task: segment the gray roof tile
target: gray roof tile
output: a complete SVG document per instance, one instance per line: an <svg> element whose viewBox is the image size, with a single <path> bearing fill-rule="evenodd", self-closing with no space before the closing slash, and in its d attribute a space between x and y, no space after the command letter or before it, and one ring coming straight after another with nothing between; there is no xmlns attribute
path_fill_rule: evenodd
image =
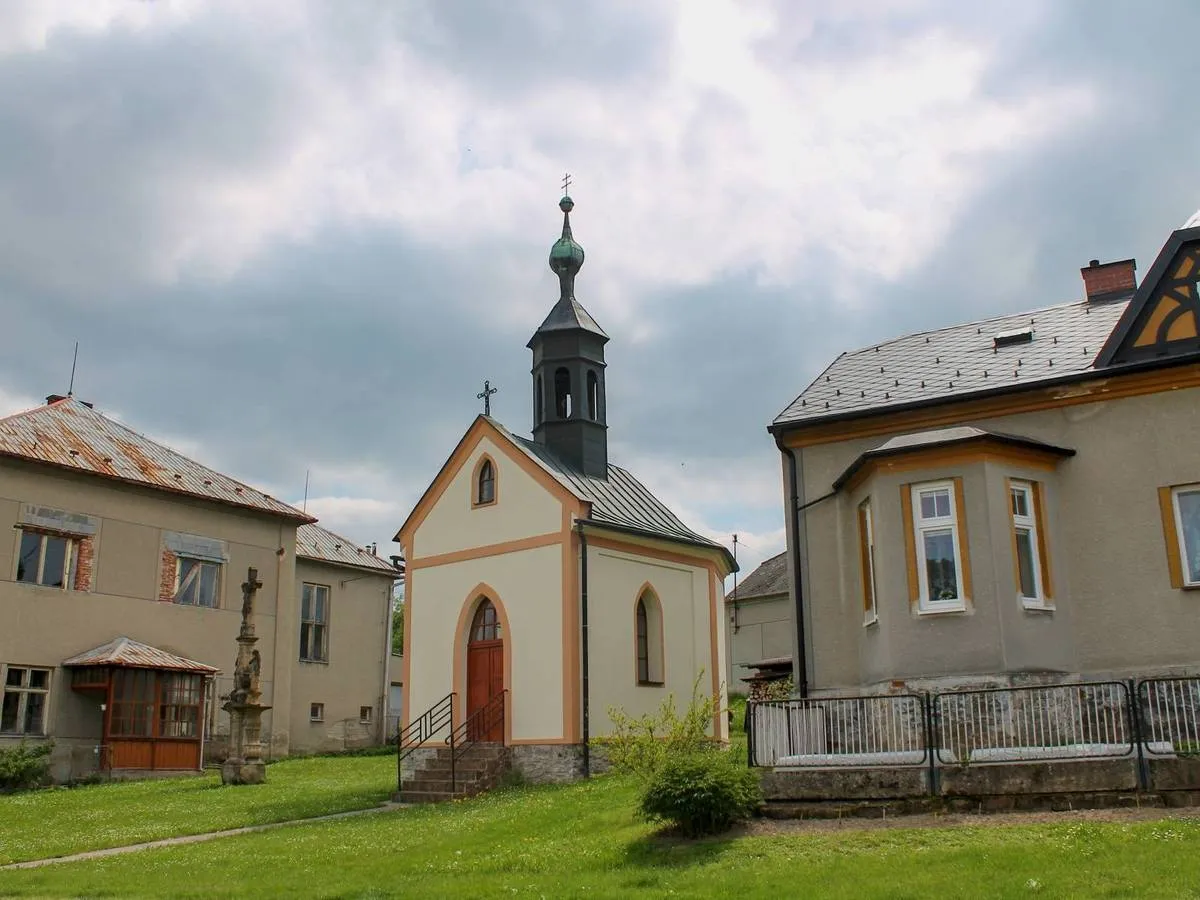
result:
<svg viewBox="0 0 1200 900"><path fill-rule="evenodd" d="M772 429L833 418L882 413L894 408L1002 391L1091 372L1098 353L1128 305L1128 299L1101 303L1080 301L909 335L839 355L774 421ZM995 346L995 335L1032 328L1032 341Z"/></svg>
<svg viewBox="0 0 1200 900"><path fill-rule="evenodd" d="M733 590L725 597L728 603L736 599L740 601L775 595L786 594L789 588L787 565L787 553L785 551L764 561L756 568Z"/></svg>
<svg viewBox="0 0 1200 900"><path fill-rule="evenodd" d="M371 570L397 577L403 574L387 561L376 556L368 550L341 536L318 525L309 523L302 525L297 529L296 544L297 557L337 565L342 565Z"/></svg>

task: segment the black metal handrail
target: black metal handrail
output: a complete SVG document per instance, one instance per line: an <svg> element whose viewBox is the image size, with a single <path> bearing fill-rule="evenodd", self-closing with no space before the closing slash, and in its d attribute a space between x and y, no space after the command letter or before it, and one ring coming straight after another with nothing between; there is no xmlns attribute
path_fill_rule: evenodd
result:
<svg viewBox="0 0 1200 900"><path fill-rule="evenodd" d="M450 750L451 776L451 790L453 794L457 787L457 763L473 745L485 742L484 738L498 725L503 730L505 719L505 701L508 690L504 689L489 699L484 705L464 719L457 727L451 730L445 741Z"/></svg>
<svg viewBox="0 0 1200 900"><path fill-rule="evenodd" d="M397 789L402 790L402 761L418 748L433 738L445 727L452 726L455 692L451 692L398 732L396 739L397 751Z"/></svg>

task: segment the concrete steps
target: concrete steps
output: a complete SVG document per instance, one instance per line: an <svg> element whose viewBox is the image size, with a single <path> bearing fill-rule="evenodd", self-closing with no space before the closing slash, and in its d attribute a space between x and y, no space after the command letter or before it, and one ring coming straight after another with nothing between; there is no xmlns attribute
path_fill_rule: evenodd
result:
<svg viewBox="0 0 1200 900"><path fill-rule="evenodd" d="M495 787L510 767L510 753L502 744L482 743L467 748L459 759L452 764L450 748L440 748L423 762L419 768L401 782L401 788L393 799L406 803L432 803L469 797Z"/></svg>

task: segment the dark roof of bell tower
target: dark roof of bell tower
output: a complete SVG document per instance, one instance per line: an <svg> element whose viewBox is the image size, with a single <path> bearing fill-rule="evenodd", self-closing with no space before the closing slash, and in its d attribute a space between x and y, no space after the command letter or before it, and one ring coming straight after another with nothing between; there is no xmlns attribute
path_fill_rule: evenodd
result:
<svg viewBox="0 0 1200 900"><path fill-rule="evenodd" d="M574 298L574 280L583 264L585 256L582 246L574 239L569 218L574 206L573 200L567 195L560 200L559 206L563 213L563 225L561 237L553 244L549 257L549 265L560 280L560 297L527 345L531 349L538 335L549 332L574 331L578 330L594 334L608 341L608 336L582 305Z"/></svg>
<svg viewBox="0 0 1200 900"><path fill-rule="evenodd" d="M528 346L532 346L534 338L539 334L557 331L579 330L588 331L608 340L608 336L582 305L573 296L559 299L535 333Z"/></svg>

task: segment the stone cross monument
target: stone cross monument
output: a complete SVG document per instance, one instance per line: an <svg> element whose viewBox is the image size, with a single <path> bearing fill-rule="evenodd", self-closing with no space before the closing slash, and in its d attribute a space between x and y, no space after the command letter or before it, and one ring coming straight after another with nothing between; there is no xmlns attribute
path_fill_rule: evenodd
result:
<svg viewBox="0 0 1200 900"><path fill-rule="evenodd" d="M230 714L230 754L222 766L222 779L224 784L257 784L265 781L265 764L262 757L261 718L263 711L272 708L261 703L260 677L261 661L259 652L254 646L258 639L255 633L253 617L255 595L262 585L257 579L257 569L250 567L247 573L247 581L241 585L243 593L242 620L237 640L238 652L234 670L234 685L228 700L222 707Z"/></svg>

